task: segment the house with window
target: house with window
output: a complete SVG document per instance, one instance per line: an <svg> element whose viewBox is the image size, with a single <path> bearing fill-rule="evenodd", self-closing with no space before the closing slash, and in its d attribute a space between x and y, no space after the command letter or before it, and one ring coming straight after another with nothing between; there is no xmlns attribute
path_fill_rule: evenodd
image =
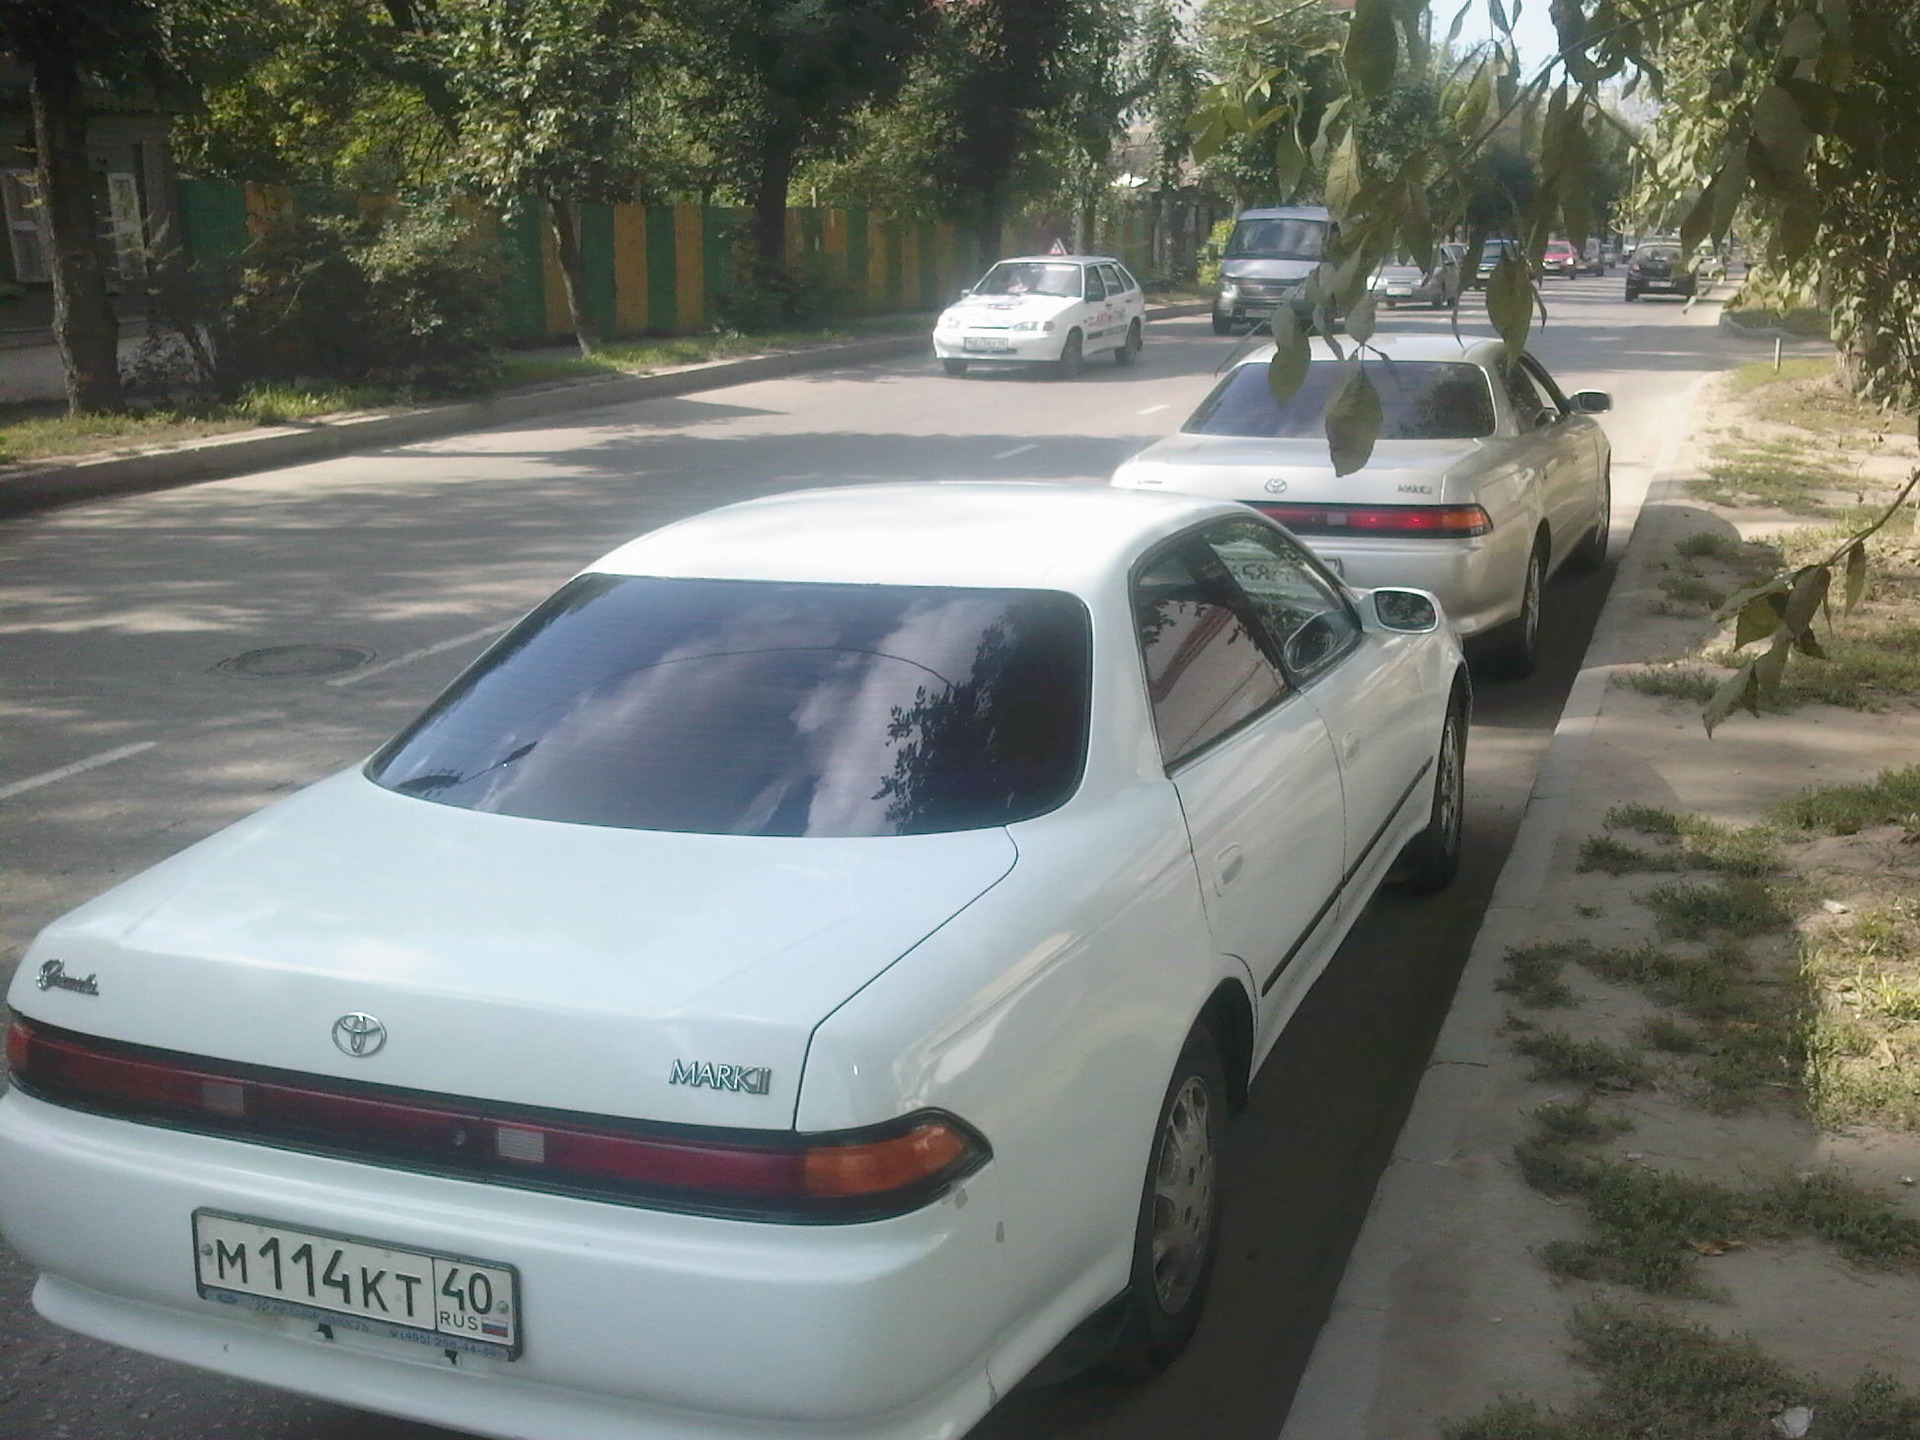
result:
<svg viewBox="0 0 1920 1440"><path fill-rule="evenodd" d="M95 191L101 240L110 258L110 272L124 291L141 289L158 247L178 234L178 195L170 145L171 116L157 109L149 98L120 96L101 90L89 90L89 152L95 173ZM0 245L0 282L11 281L31 292L51 285L51 251L46 213L38 201L28 72L10 57L0 54L0 209L4 212L5 240Z"/></svg>

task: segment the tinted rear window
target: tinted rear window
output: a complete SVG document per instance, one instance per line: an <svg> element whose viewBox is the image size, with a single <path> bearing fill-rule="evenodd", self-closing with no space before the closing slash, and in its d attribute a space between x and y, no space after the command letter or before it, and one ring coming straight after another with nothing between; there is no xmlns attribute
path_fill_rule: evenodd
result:
<svg viewBox="0 0 1920 1440"><path fill-rule="evenodd" d="M1467 363L1398 361L1367 366L1381 398L1384 418L1378 437L1383 440L1479 438L1494 433L1495 421L1487 378L1478 367ZM1239 366L1205 400L1182 429L1188 433L1263 438L1319 437L1325 434L1323 414L1329 394L1346 370L1339 364L1315 362L1308 367L1307 379L1283 407L1273 399L1265 363Z"/></svg>
<svg viewBox="0 0 1920 1440"><path fill-rule="evenodd" d="M795 584L589 575L574 580L520 624L368 765L369 778L396 792L447 805L537 819L647 830L771 836L880 836L983 828L1029 818L1064 803L1079 781L1085 748L1090 664L1089 617L1078 598L1052 591Z"/></svg>

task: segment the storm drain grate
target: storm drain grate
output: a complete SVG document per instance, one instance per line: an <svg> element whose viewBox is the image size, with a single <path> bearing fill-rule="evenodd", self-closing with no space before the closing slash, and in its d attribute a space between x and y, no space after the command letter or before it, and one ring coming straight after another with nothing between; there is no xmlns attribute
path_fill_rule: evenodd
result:
<svg viewBox="0 0 1920 1440"><path fill-rule="evenodd" d="M338 674L359 668L375 658L372 651L353 646L320 644L296 644L255 649L221 661L214 668L222 672L254 678L310 677Z"/></svg>

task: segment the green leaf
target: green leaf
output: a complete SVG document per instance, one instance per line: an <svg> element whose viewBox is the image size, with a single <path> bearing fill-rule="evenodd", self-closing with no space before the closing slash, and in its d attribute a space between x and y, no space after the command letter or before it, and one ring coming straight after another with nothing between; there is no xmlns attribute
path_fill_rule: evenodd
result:
<svg viewBox="0 0 1920 1440"><path fill-rule="evenodd" d="M1364 345L1370 340L1376 329L1376 299L1370 294L1348 309L1345 319L1345 327L1350 338L1357 344Z"/></svg>
<svg viewBox="0 0 1920 1440"><path fill-rule="evenodd" d="M1743 708L1758 717L1758 691L1754 661L1749 661L1715 689L1703 710L1702 717L1706 732L1710 738L1716 727L1730 716L1734 708Z"/></svg>
<svg viewBox="0 0 1920 1440"><path fill-rule="evenodd" d="M1275 177L1282 200L1291 198L1307 168L1308 158L1292 125L1280 126L1275 132L1274 149Z"/></svg>
<svg viewBox="0 0 1920 1440"><path fill-rule="evenodd" d="M1349 213L1362 185L1362 178L1357 128L1350 128L1335 152L1328 169L1325 188L1328 206L1337 220Z"/></svg>
<svg viewBox="0 0 1920 1440"><path fill-rule="evenodd" d="M1486 289L1486 305L1489 319L1506 344L1509 363L1513 363L1524 349L1531 326L1534 302L1533 286L1524 263L1509 251L1500 260L1489 280Z"/></svg>
<svg viewBox="0 0 1920 1440"><path fill-rule="evenodd" d="M1845 571L1843 613L1851 613L1863 597L1867 580L1867 553L1864 543L1856 540L1847 550L1845 560Z"/></svg>
<svg viewBox="0 0 1920 1440"><path fill-rule="evenodd" d="M1383 97L1392 89L1398 60L1399 37L1388 0L1356 0L1343 57L1349 81L1355 93L1367 98Z"/></svg>
<svg viewBox="0 0 1920 1440"><path fill-rule="evenodd" d="M1475 0L1464 0L1449 26L1444 43L1444 48L1450 49L1458 39L1463 29L1465 21Z"/></svg>
<svg viewBox="0 0 1920 1440"><path fill-rule="evenodd" d="M1272 323L1275 354L1269 365L1268 378L1270 389L1276 402L1284 408L1304 383L1311 361L1309 336L1299 321L1291 306L1282 306L1275 313Z"/></svg>
<svg viewBox="0 0 1920 1440"><path fill-rule="evenodd" d="M1740 610L1736 624L1733 647L1736 651L1756 641L1770 637L1778 630L1781 622L1780 610L1772 602L1776 597L1762 594L1753 599Z"/></svg>
<svg viewBox="0 0 1920 1440"><path fill-rule="evenodd" d="M1382 404L1371 377L1357 358L1350 363L1347 378L1330 397L1324 417L1325 429L1337 477L1361 470L1371 457L1383 418Z"/></svg>
<svg viewBox="0 0 1920 1440"><path fill-rule="evenodd" d="M1825 565L1811 565L1802 568L1795 577L1787 602L1782 623L1797 636L1808 628L1824 602L1831 583L1831 572Z"/></svg>
<svg viewBox="0 0 1920 1440"><path fill-rule="evenodd" d="M1474 137L1489 114L1493 100L1494 78L1488 65L1483 63L1467 86L1465 95L1455 114L1455 127L1465 137Z"/></svg>

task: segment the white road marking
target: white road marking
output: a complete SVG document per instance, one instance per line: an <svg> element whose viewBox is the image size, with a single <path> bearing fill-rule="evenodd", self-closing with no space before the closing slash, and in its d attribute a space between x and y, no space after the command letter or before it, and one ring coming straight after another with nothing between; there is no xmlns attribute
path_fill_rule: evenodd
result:
<svg viewBox="0 0 1920 1440"><path fill-rule="evenodd" d="M1157 413L1170 408L1170 404L1158 404L1138 411L1137 414L1142 416Z"/></svg>
<svg viewBox="0 0 1920 1440"><path fill-rule="evenodd" d="M507 628L506 621L439 642L401 655L375 666L327 680L325 684L336 687L352 685L422 659L494 636Z"/></svg>
<svg viewBox="0 0 1920 1440"><path fill-rule="evenodd" d="M147 741L122 746L81 760L65 766L0 787L0 801L34 789L98 768L155 748L159 742Z"/></svg>
<svg viewBox="0 0 1920 1440"><path fill-rule="evenodd" d="M1033 450L1037 448L1037 443L1029 443L1012 448L990 457L995 460L1005 460Z"/></svg>

